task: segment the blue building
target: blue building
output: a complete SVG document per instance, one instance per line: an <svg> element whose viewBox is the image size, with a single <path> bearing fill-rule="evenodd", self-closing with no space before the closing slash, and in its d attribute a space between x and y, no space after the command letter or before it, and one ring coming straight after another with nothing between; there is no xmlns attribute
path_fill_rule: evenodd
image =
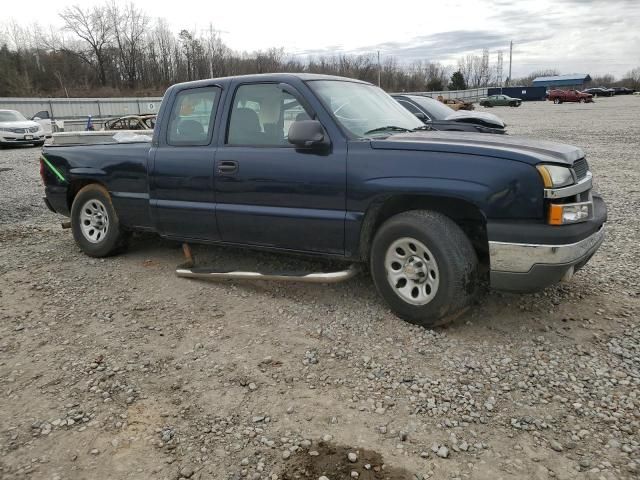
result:
<svg viewBox="0 0 640 480"><path fill-rule="evenodd" d="M588 87L588 83L593 79L587 74L568 74L566 75L548 76L538 77L533 80L532 85L535 87L545 87L548 89L554 89L558 88L565 89L570 89L583 90Z"/></svg>

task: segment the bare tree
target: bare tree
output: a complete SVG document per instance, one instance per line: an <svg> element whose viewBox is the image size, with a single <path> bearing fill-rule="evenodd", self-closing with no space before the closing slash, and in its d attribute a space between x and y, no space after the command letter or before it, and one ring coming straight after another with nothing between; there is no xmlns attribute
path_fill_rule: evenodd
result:
<svg viewBox="0 0 640 480"><path fill-rule="evenodd" d="M107 50L113 37L113 23L109 17L109 12L107 6L95 6L85 10L77 5L75 5L64 9L60 16L64 23L64 29L71 32L86 44L84 49L71 49L70 52L78 56L96 71L101 86L107 86L106 66L108 54Z"/></svg>
<svg viewBox="0 0 640 480"><path fill-rule="evenodd" d="M141 58L143 48L142 42L150 21L149 17L132 3L127 4L124 8L120 8L113 0L108 9L112 24L112 28L113 34L117 48L117 54L128 88L135 89L138 78L138 67L142 59Z"/></svg>

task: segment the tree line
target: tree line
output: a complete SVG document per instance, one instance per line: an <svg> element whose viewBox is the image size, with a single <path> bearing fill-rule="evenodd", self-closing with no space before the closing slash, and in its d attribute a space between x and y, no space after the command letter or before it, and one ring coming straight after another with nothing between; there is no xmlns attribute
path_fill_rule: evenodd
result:
<svg viewBox="0 0 640 480"><path fill-rule="evenodd" d="M351 55L343 54L300 57L289 55L282 48L248 53L234 51L225 44L212 26L201 32L182 30L176 35L164 20L152 18L132 3L122 6L113 2L87 7L76 5L65 8L60 13L62 28L32 26L28 27L12 22L0 27L0 96L96 96L161 95L169 85L189 80L255 73L284 72L304 72L340 75L378 83L388 91L430 91L495 86L499 80L495 66L490 65L487 50L481 55L468 55L460 59L456 68L425 60L408 65L400 64L396 57L388 56L379 63L376 55ZM640 69L635 69L624 79L624 83L640 89ZM533 77L510 82L521 85L529 84Z"/></svg>

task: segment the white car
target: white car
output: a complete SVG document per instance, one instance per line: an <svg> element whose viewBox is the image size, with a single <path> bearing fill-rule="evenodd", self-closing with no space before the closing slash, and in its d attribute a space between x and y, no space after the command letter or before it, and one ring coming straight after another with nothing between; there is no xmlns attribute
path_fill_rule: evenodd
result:
<svg viewBox="0 0 640 480"><path fill-rule="evenodd" d="M26 119L20 112L13 110L0 110L0 146L17 145L31 144L35 146L41 146L45 143L46 135L44 129L40 124L34 121Z"/></svg>

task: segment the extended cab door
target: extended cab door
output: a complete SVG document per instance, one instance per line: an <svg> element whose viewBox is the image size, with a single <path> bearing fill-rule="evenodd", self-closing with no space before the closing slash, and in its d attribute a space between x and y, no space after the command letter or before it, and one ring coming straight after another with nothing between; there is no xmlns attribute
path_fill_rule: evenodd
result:
<svg viewBox="0 0 640 480"><path fill-rule="evenodd" d="M331 148L322 150L298 150L286 140L289 127L294 120L309 119L309 115L295 97L284 91L277 83L235 83L232 95L226 103L224 123L228 128L220 137L220 144L216 157L216 214L222 240L233 243L283 248L302 251L344 254L344 236L346 183L346 144L332 141Z"/></svg>
<svg viewBox="0 0 640 480"><path fill-rule="evenodd" d="M214 128L217 108L222 90L217 86L208 86L181 90L174 96L172 104L162 115L158 142L150 170L150 202L152 218L158 232L166 236L204 240L217 240L219 236L215 215L214 166L216 149L215 144Z"/></svg>

